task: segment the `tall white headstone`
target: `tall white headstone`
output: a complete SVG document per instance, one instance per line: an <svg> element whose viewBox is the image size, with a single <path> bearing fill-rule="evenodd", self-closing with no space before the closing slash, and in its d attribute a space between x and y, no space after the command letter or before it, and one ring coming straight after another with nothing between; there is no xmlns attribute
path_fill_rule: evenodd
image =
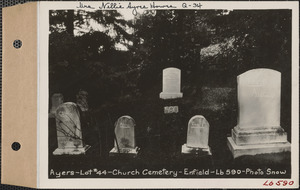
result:
<svg viewBox="0 0 300 190"><path fill-rule="evenodd" d="M135 124L136 126L134 119L129 116L123 116L119 118L115 124L115 136L114 147L110 152L111 155L117 154L119 153L136 155L138 152L138 147L136 146L135 137Z"/></svg>
<svg viewBox="0 0 300 190"><path fill-rule="evenodd" d="M277 71L269 69L253 69L242 74L237 77L238 91L238 103L239 107L238 124L232 131L232 137L228 137L228 144L235 158L242 155L252 155L264 153L273 153L277 152L290 151L290 144L287 140L287 135L283 128L280 125L280 113L281 79L281 73Z"/></svg>
<svg viewBox="0 0 300 190"><path fill-rule="evenodd" d="M163 70L163 74L162 91L160 94L160 98L163 99L171 99L182 98L183 96L183 94L181 92L181 70L176 68L167 68Z"/></svg>
<svg viewBox="0 0 300 190"><path fill-rule="evenodd" d="M182 146L182 153L185 154L202 154L204 153L208 155L212 155L211 154L210 148L208 144L209 138L209 124L207 120L201 115L196 115L189 120L187 132L187 143L183 145Z"/></svg>
<svg viewBox="0 0 300 190"><path fill-rule="evenodd" d="M52 153L55 155L71 154L69 155L77 154L85 154L86 152L90 147L89 145L85 145L82 135L82 132L80 118L80 114L79 109L76 104L71 102L61 104L57 109L56 112L56 128L57 132L58 148Z"/></svg>

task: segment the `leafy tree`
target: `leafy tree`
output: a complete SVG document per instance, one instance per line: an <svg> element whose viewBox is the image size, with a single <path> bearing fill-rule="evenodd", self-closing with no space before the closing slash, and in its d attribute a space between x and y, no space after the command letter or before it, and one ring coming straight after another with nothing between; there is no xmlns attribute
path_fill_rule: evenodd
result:
<svg viewBox="0 0 300 190"><path fill-rule="evenodd" d="M207 22L209 18L217 14L218 11L203 11L169 10L167 11L157 11L153 14L143 14L139 16L134 23L135 35L133 42L134 44L131 50L134 54L133 61L134 66L139 69L140 74L139 77L140 84L139 85L142 91L146 93L148 86L153 86L155 83L158 87L161 83L161 73L164 68L169 67L176 67L182 69L182 76L184 79L183 89L191 95L200 94L201 90L197 87L201 87L201 73L203 68L199 61L201 48L208 46L210 43L210 37L205 28L210 28Z"/></svg>
<svg viewBox="0 0 300 190"><path fill-rule="evenodd" d="M78 88L92 89L95 102L106 96L105 100L112 100L116 99L120 101L133 96L154 97L156 98L161 90L161 78L162 70L167 67L176 67L182 70L182 89L186 97L201 99L201 89L204 85L215 84L223 85L235 81L238 74L250 69L260 67L272 68L286 72L283 77L288 76L289 66L291 59L291 12L287 10L236 10L232 11L220 10L161 10L144 12L133 20L125 21L117 11L97 11L93 12L64 10L64 11L51 11L50 28L50 92L63 91L75 95ZM120 44L124 45L122 51L116 47Z"/></svg>
<svg viewBox="0 0 300 190"><path fill-rule="evenodd" d="M240 11L236 10L221 16L214 17L211 22L217 29L217 36L223 40L233 40L233 47L225 49L219 54L227 54L231 57L235 58L233 64L241 73L252 68L265 67L276 69L281 69L285 63L290 63L291 37L291 11L287 10L244 10Z"/></svg>
<svg viewBox="0 0 300 190"><path fill-rule="evenodd" d="M67 99L73 100L78 90L82 88L88 90L96 104L103 97L113 98L118 95L123 93L126 87L124 77L128 71L125 66L128 59L128 52L117 48L117 44L123 44L124 49L126 49L128 39L130 38L129 30L130 26L121 16L117 11L98 11L92 12L68 10L54 11L50 12L50 19L49 53L50 91L50 95L54 92L63 92ZM103 89L111 89L113 90L103 92ZM105 88L107 84L111 84L110 88Z"/></svg>

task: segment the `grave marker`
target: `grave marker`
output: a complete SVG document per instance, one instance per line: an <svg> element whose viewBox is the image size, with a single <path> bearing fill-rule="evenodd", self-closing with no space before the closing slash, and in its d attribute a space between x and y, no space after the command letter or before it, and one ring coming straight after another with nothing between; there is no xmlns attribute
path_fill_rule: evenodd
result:
<svg viewBox="0 0 300 190"><path fill-rule="evenodd" d="M69 155L78 154L85 154L86 152L90 147L89 145L85 145L85 144L82 138L82 132L81 127L80 114L78 106L75 103L69 102L61 104L57 109L56 112L56 128L57 132L58 148L52 153L55 155L71 154Z"/></svg>
<svg viewBox="0 0 300 190"><path fill-rule="evenodd" d="M136 155L138 152L138 147L136 146L135 139L135 124L136 126L134 119L129 116L123 116L119 118L115 124L115 135L114 148L110 151L110 155L121 153L122 154L129 154Z"/></svg>
<svg viewBox="0 0 300 190"><path fill-rule="evenodd" d="M200 115L196 115L189 120L187 134L187 143L183 145L182 146L182 153L185 154L199 154L203 155L203 154L207 155L211 155L211 153L210 148L208 144L209 134L209 124L207 120L202 116Z"/></svg>
<svg viewBox="0 0 300 190"><path fill-rule="evenodd" d="M181 88L181 70L176 68L167 68L163 70L163 74L162 85L163 90L160 94L160 98L163 99L171 99L182 98L183 96L184 95L180 92Z"/></svg>
<svg viewBox="0 0 300 190"><path fill-rule="evenodd" d="M238 91L238 103L239 107L238 124L232 131L232 137L228 137L228 145L233 154L234 158L243 155L253 155L265 153L272 153L290 151L290 144L287 140L287 135L283 128L280 125L280 107L281 85L281 73L277 71L269 69L253 69L242 74L237 77Z"/></svg>

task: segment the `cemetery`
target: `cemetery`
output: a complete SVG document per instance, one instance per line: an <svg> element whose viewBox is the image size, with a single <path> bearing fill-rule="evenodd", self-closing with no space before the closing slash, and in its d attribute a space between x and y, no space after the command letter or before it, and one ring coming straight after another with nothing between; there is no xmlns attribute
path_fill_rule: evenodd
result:
<svg viewBox="0 0 300 190"><path fill-rule="evenodd" d="M166 178L173 177L217 177L209 171L244 170L286 170L281 176L270 174L268 178L289 178L291 169L291 129L291 93L291 73L290 50L286 43L290 43L289 12L284 10L280 16L272 12L256 11L248 13L236 11L220 16L213 11L206 14L205 35L198 26L192 26L194 21L204 19L202 14L179 11L173 13L178 20L170 20L168 11L157 11L156 15L141 15L135 22L135 46L120 50L112 49L112 40L100 32L95 32L80 36L59 31L54 24L50 26L50 33L49 67L49 178L55 178L50 171L74 171L87 172L94 169L112 171L112 174L75 175L75 177L116 177L121 178L136 177ZM221 30L229 36L237 26L241 33L244 28L227 21L232 16L240 25L249 17L258 22L262 15L271 19L270 28L262 28L264 32L268 31L272 36L268 38L273 45L257 42L253 39L236 40L243 48L232 45L230 39L217 33ZM279 34L271 32L278 24L283 26L285 35L272 42ZM259 176L246 174L235 176L217 175L221 178L228 177L244 178L255 177L266 178L266 173ZM57 16L70 15L68 11L53 11L51 19L57 23ZM142 24L146 23L154 29L150 32L165 31L165 33L144 33L150 29ZM261 40L257 31L250 31L252 37ZM64 55L54 56L63 48L66 50ZM76 52L76 48L69 48L70 42L83 53ZM157 41L147 35L163 37ZM223 26L218 19L227 23L227 27ZM247 43L251 43L256 50L249 48Z"/></svg>

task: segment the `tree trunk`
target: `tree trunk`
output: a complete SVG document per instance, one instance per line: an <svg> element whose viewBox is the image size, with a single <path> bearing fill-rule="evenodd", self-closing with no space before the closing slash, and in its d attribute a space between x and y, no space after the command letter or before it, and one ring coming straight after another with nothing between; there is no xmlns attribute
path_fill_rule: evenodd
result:
<svg viewBox="0 0 300 190"><path fill-rule="evenodd" d="M67 33L71 35L72 36L74 36L74 10L68 10L67 13L66 22L65 22Z"/></svg>

